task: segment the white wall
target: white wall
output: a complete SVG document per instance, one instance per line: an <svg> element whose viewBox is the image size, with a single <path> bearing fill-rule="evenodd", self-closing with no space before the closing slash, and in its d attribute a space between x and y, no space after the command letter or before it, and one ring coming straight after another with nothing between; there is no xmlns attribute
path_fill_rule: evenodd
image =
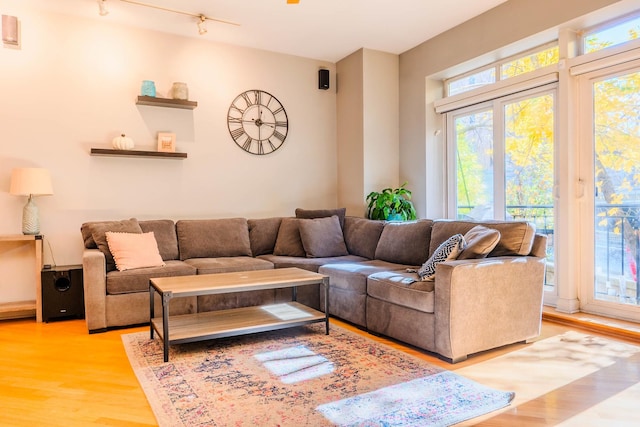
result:
<svg viewBox="0 0 640 427"><path fill-rule="evenodd" d="M339 204L346 207L348 215L363 216L366 212L366 196L373 191L379 191L385 187L398 187L399 165L399 121L398 117L399 95L398 81L399 75L399 62L398 55L369 49L360 49L337 63L338 83L337 107L338 115L338 150Z"/></svg>
<svg viewBox="0 0 640 427"><path fill-rule="evenodd" d="M340 205L346 207L348 215L362 216L364 212L364 191L365 165L363 159L364 141L363 112L364 92L363 79L363 64L364 50L360 49L339 61L336 66L337 70L337 114L340 119L337 126L338 154L338 201Z"/></svg>
<svg viewBox="0 0 640 427"><path fill-rule="evenodd" d="M81 18L50 14L12 2L1 6L0 14L17 15L21 28L21 49L0 47L0 133L0 234L20 234L22 209L27 199L8 194L10 173L13 167L41 166L51 171L55 195L37 198L45 242L44 263L53 263L50 245L57 265L80 264L82 248L80 225L85 221L130 218L207 218L241 216L249 218L292 215L296 207L329 208L337 207L336 98L333 81L330 90L317 90L317 69L326 68L335 76L335 64L109 24L107 20ZM232 141L225 122L229 105L238 94L249 89L262 89L275 95L285 107L289 118L289 134L283 146L272 155L256 156L244 152ZM133 138L137 148L155 150L157 131L169 131L177 133L177 150L189 153L186 160L98 157L88 155L91 147L110 148L111 139L122 132ZM25 252L0 249L3 275L0 279L0 302L35 299L32 280L23 269L6 269L8 263L24 262ZM187 82L191 99L199 103L193 111L134 105L143 79L155 80L159 96L166 95L173 81Z"/></svg>
<svg viewBox="0 0 640 427"><path fill-rule="evenodd" d="M399 186L399 123L398 113L399 103L398 81L399 75L399 59L398 55L373 50L365 49L363 66L364 74L364 124L364 160L365 168L364 195L389 187L395 188ZM412 189L411 182L407 188Z"/></svg>

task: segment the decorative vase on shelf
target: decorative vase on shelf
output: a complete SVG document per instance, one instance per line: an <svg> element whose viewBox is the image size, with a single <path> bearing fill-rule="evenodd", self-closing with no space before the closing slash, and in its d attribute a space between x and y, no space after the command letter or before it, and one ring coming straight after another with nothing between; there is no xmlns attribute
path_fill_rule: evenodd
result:
<svg viewBox="0 0 640 427"><path fill-rule="evenodd" d="M112 143L113 148L117 150L132 150L134 147L134 143L132 139L128 137L125 136L125 134L121 134L120 136L113 138Z"/></svg>
<svg viewBox="0 0 640 427"><path fill-rule="evenodd" d="M156 91L155 84L153 81L147 80L143 80L142 82L141 91L141 95L146 96L155 97L156 95Z"/></svg>
<svg viewBox="0 0 640 427"><path fill-rule="evenodd" d="M173 99L182 100L188 100L188 88L186 83L180 82L174 82L172 86L171 94Z"/></svg>

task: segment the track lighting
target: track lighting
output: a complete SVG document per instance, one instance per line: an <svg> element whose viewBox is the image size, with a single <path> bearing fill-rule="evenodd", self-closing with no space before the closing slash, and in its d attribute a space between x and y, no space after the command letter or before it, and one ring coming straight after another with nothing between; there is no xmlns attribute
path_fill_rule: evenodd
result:
<svg viewBox="0 0 640 427"><path fill-rule="evenodd" d="M206 22L206 18L204 15L200 15L199 17L199 21L197 23L198 31L200 35L203 35L207 33Z"/></svg>
<svg viewBox="0 0 640 427"><path fill-rule="evenodd" d="M136 0L119 0L123 2L155 9L178 14L190 16L194 17L198 19L197 24L199 34L203 35L207 33L206 22L208 20L238 26L241 24L215 18L203 14L199 14L178 10L143 2ZM97 0L99 7L99 13L101 16L105 16L110 13L106 4L106 0Z"/></svg>
<svg viewBox="0 0 640 427"><path fill-rule="evenodd" d="M109 11L106 5L106 0L97 0L97 2L99 6L99 13L101 16L105 16L109 14Z"/></svg>

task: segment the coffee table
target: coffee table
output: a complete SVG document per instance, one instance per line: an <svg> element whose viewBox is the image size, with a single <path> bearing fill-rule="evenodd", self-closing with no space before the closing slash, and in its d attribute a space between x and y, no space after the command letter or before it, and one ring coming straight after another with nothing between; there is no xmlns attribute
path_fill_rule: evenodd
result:
<svg viewBox="0 0 640 427"><path fill-rule="evenodd" d="M329 277L324 275L297 268L277 269L185 276L154 278L150 279L150 338L154 339L154 331L163 339L164 361L169 362L169 345L213 339L281 329L319 322L326 322L326 334L329 334L329 317L328 313L329 289ZM291 302L180 315L169 316L169 303L171 298L273 289L292 288L293 297ZM297 302L297 286L322 284L324 288L324 313ZM162 317L155 318L154 293L160 294L162 305Z"/></svg>

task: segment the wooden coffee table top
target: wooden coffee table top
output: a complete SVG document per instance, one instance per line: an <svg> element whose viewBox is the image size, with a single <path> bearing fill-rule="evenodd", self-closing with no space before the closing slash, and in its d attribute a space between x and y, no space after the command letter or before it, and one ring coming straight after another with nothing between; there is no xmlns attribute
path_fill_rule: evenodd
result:
<svg viewBox="0 0 640 427"><path fill-rule="evenodd" d="M292 287L322 283L328 276L297 268L274 269L250 271L196 275L155 278L150 279L151 284L159 293L171 296L192 296L267 289Z"/></svg>

